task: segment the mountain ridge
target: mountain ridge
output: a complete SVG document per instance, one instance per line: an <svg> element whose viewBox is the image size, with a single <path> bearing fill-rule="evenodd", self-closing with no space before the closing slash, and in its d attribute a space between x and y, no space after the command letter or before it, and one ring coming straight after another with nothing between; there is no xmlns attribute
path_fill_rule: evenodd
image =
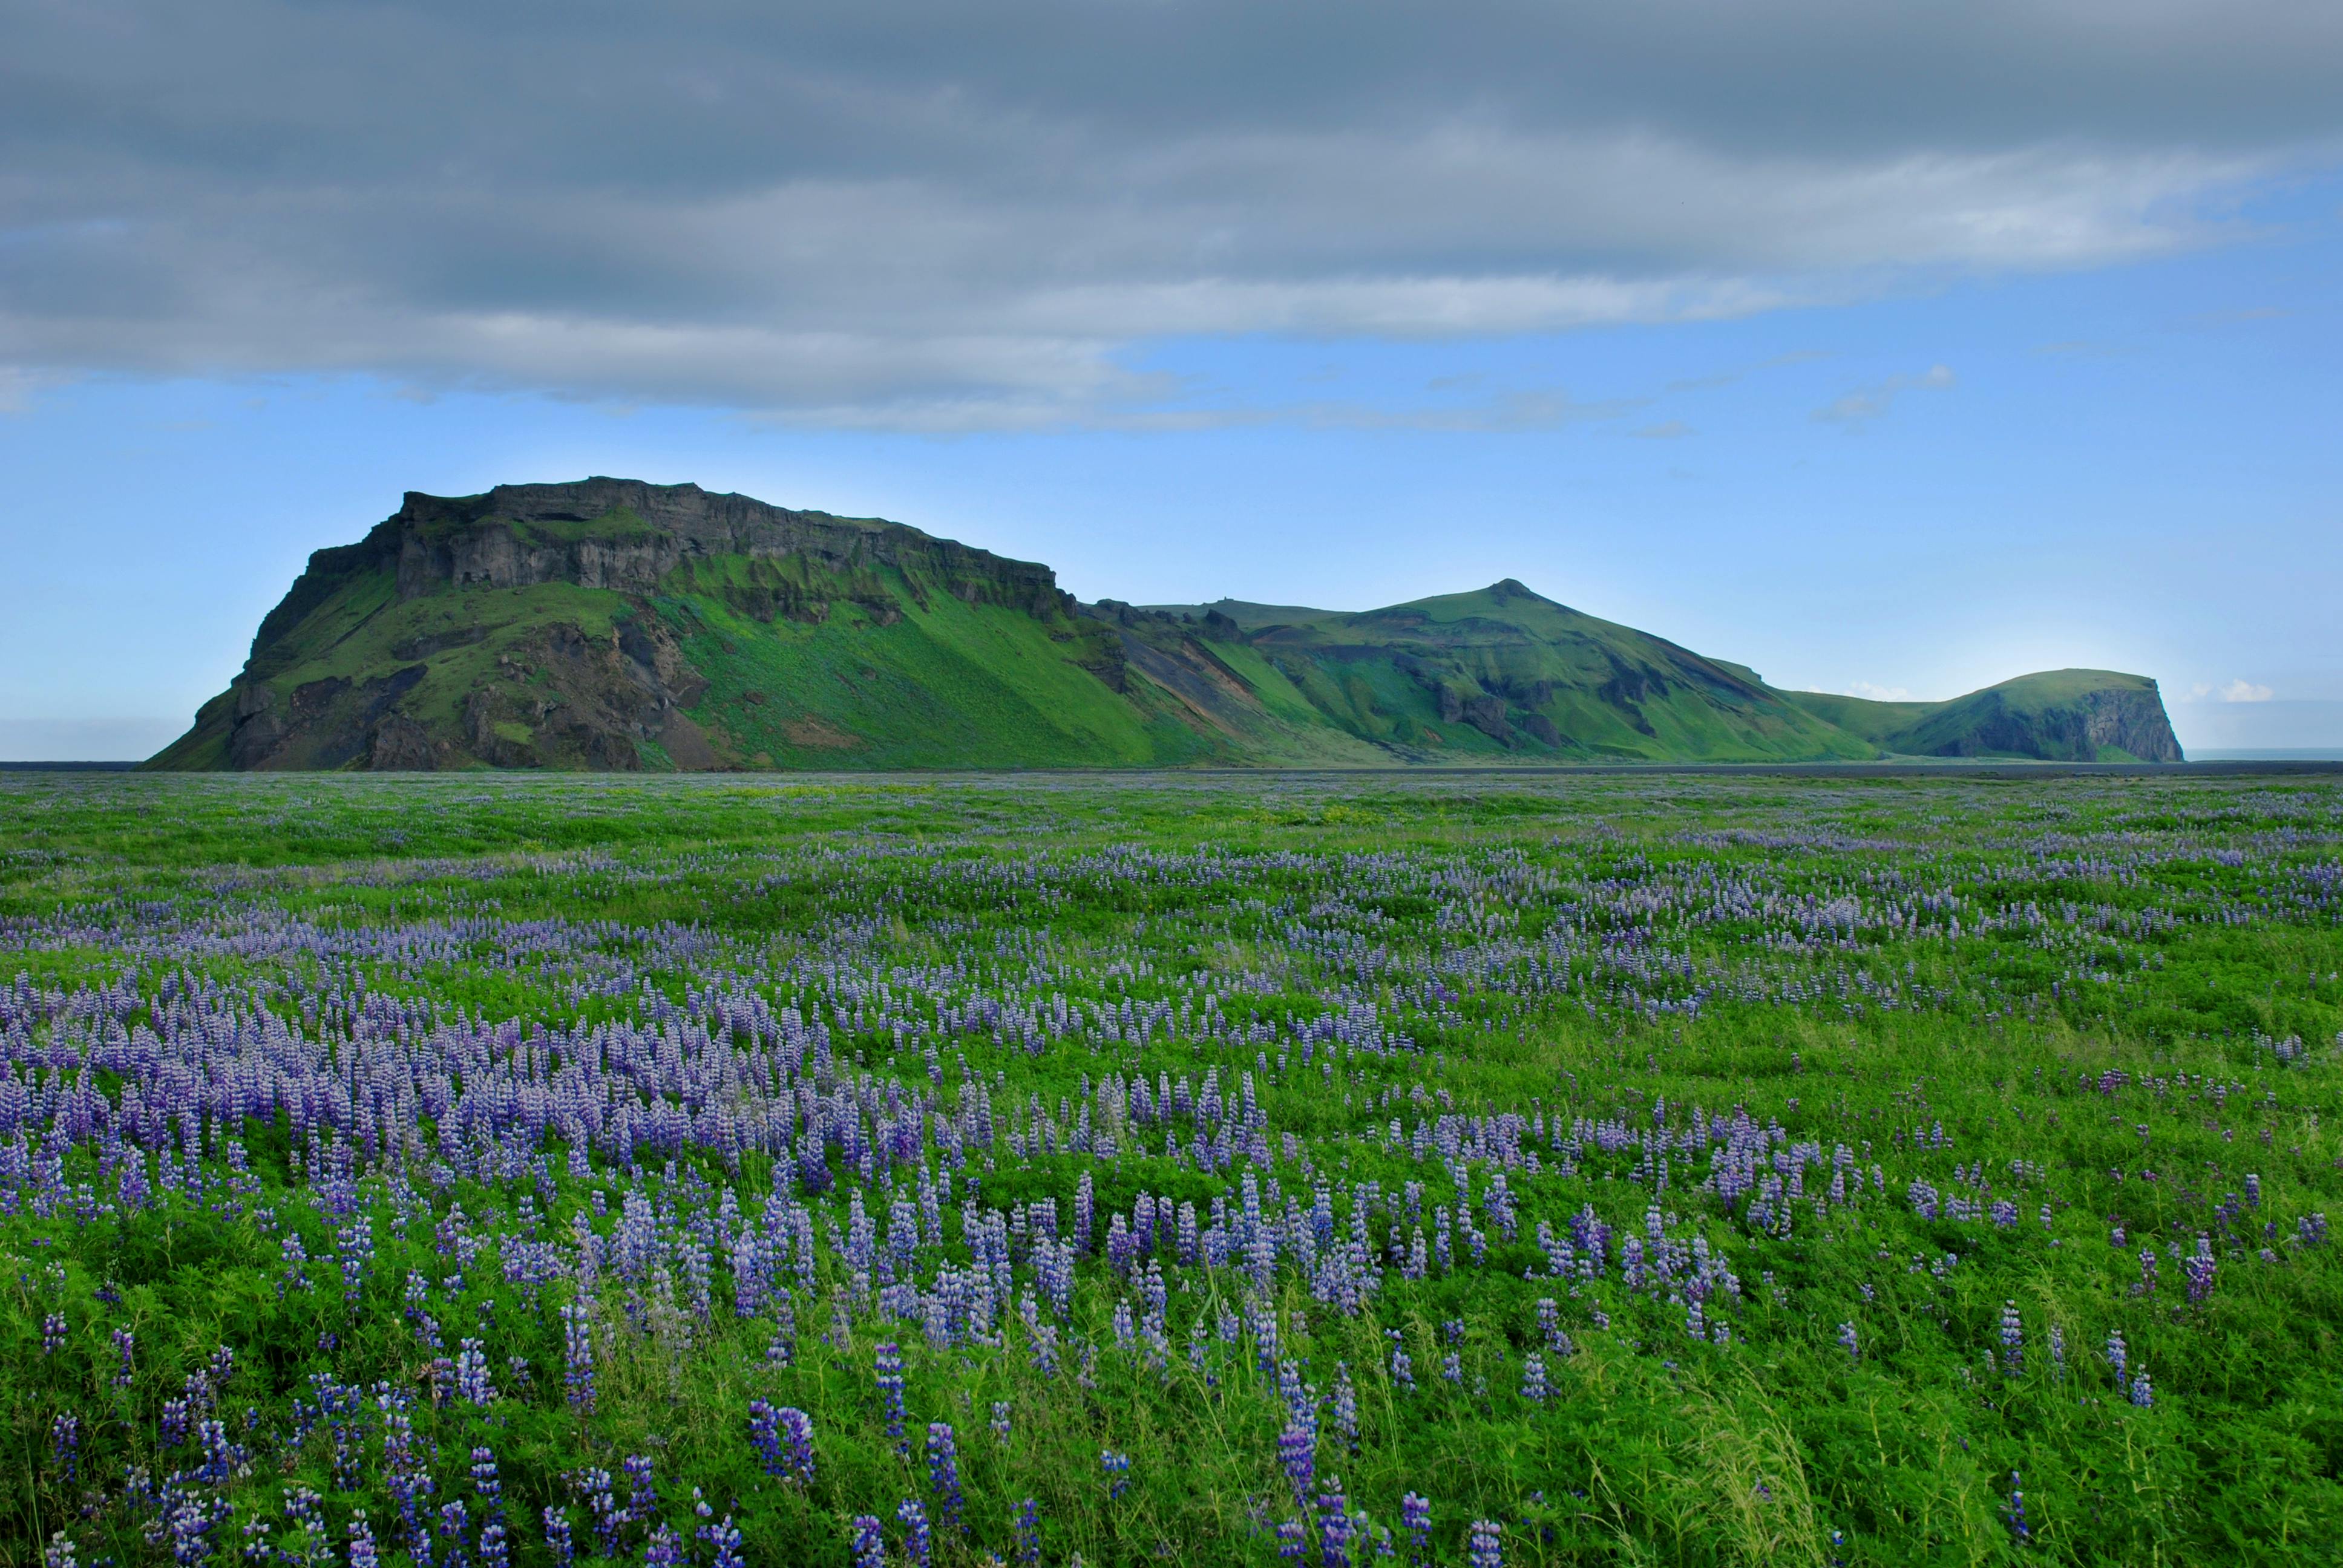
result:
<svg viewBox="0 0 2343 1568"><path fill-rule="evenodd" d="M148 767L168 769L465 768L722 769L1252 765L1379 766L1460 761L1855 761L1897 756L2035 758L2064 761L2181 759L2153 679L2106 671L2041 672L1938 704L1900 704L1774 689L1748 668L1548 600L1510 577L1480 589L1347 613L1228 599L1193 607L1080 603L1051 570L896 523L782 508L735 494L598 477L447 498L415 492L357 543L320 549L258 628L245 668Z"/></svg>

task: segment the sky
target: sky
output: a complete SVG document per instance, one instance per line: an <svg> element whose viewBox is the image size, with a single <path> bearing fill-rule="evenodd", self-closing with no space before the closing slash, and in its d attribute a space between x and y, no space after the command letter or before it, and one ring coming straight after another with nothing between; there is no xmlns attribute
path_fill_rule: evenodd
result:
<svg viewBox="0 0 2343 1568"><path fill-rule="evenodd" d="M899 521L1051 567L1080 597L1184 603L1222 597L1358 609L1516 578L1550 598L1755 668L1775 686L1935 699L2033 669L2084 665L2154 676L2190 749L2343 747L2343 8L2324 0L1659 1L1650 4L1073 0L511 5L0 0L0 759L140 757L166 743L240 668L253 630L314 549L355 539L414 491L616 474Z"/></svg>

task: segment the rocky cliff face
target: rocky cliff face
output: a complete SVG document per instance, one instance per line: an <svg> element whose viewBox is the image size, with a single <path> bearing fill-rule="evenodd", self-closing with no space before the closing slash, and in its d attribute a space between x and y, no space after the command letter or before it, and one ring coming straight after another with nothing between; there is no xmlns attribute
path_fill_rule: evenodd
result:
<svg viewBox="0 0 2343 1568"><path fill-rule="evenodd" d="M2064 760L2097 760L2105 749L2115 749L2147 762L2179 762L2184 757L2153 683L2145 690L2127 689L2091 690L2056 707L2030 712L1989 692L1965 733L1935 748L1927 754L1953 757L2010 755Z"/></svg>
<svg viewBox="0 0 2343 1568"><path fill-rule="evenodd" d="M2061 672L2022 678L1939 705L1916 722L1886 738L1887 749L1911 755L1954 757L2018 757L2049 760L2097 761L2112 752L2147 762L2179 762L2184 758L2153 680L2096 672Z"/></svg>

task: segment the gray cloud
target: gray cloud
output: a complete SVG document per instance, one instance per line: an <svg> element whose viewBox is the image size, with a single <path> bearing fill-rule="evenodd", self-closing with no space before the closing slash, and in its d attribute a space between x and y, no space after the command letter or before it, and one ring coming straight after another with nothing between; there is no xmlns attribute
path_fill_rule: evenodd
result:
<svg viewBox="0 0 2343 1568"><path fill-rule="evenodd" d="M424 387L510 387L575 397L701 402L815 421L951 427L1131 419L1174 388L1130 367L1131 346L1179 334L1454 336L1725 317L1863 295L1919 274L2096 266L2201 242L2223 233L2209 199L2268 171L2336 156L2343 10L2271 0L2218 5L2147 0L1893 8L1845 0L1453 5L1007 0L1002 4L297 5L252 0L0 0L0 396L50 374L366 371Z"/></svg>

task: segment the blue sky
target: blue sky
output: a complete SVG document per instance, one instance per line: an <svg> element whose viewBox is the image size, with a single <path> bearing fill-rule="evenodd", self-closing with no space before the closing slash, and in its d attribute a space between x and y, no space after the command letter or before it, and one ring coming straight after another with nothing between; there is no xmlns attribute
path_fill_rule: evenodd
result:
<svg viewBox="0 0 2343 1568"><path fill-rule="evenodd" d="M1466 109L1432 91L1410 137L1347 108L1338 86L1398 66L1331 63L1321 121L1261 126L1240 156L1194 126L1066 102L1008 77L956 85L1020 127L1049 113L1117 131L1097 161L1132 169L1131 193L1046 202L1068 176L1028 146L1025 190L915 146L874 173L836 148L806 154L815 173L749 162L710 189L682 191L687 145L620 191L529 164L528 136L555 137L571 106L534 110L468 180L397 164L370 128L324 117L340 147L297 180L228 107L197 102L145 143L53 103L33 177L0 193L0 530L13 580L0 634L0 758L139 756L166 741L240 666L252 629L314 548L354 539L411 488L448 494L600 473L744 491L778 503L886 517L1053 567L1078 595L1179 602L1224 596L1356 608L1517 578L1551 598L1754 666L1776 685L1939 699L2031 669L2085 664L2154 675L2190 749L2342 746L2343 409L2343 176L2331 126L2247 104L2288 90L2268 73L2159 120L2110 87L2094 122L2004 126L1950 91L1935 121L1850 100L1835 132L1754 106L1742 123L1705 126L1670 77L1598 122ZM385 262L329 196L377 187L417 204L596 202L768 247L776 274L575 239L468 236ZM789 244L841 205L933 266ZM129 93L138 74L66 30L43 78ZM836 80L900 88L946 66L854 55ZM1796 220L1680 214L1755 183ZM1392 216L1352 165L1379 157L1423 222ZM739 216L779 191L793 216L771 233ZM1658 152L1617 139L1620 116L1666 129ZM925 202L886 206L910 168L928 184ZM215 120L212 153L163 155ZM1777 139L1734 165L1737 136Z"/></svg>

